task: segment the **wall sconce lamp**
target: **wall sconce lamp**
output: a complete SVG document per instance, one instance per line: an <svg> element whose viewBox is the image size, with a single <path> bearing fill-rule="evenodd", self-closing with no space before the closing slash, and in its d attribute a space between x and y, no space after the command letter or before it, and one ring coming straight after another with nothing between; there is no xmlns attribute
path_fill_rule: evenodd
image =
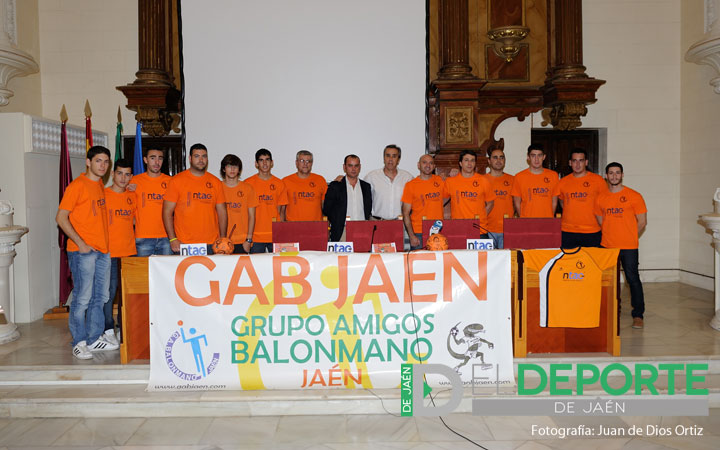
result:
<svg viewBox="0 0 720 450"><path fill-rule="evenodd" d="M515 56L519 53L520 49L519 42L523 40L530 32L529 28L522 26L506 26L492 29L488 31L488 36L490 40L494 41L493 51L507 62L511 62Z"/></svg>

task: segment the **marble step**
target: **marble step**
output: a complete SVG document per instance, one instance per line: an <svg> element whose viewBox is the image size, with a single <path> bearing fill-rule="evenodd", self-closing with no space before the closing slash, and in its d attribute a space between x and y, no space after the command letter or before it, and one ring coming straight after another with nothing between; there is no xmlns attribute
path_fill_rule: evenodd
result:
<svg viewBox="0 0 720 450"><path fill-rule="evenodd" d="M306 415L368 414L399 413L400 405L400 389L315 390L235 391L212 391L146 392L144 384L89 384L85 385L10 385L0 386L0 418L121 417L196 417ZM720 408L720 375L707 375L705 386L709 391L708 399L710 408ZM456 412L470 412L473 392L468 387ZM598 383L585 388L585 396L605 396ZM659 377L656 385L661 398L667 395L667 377ZM683 377L676 377L677 393L683 393L685 384ZM441 404L448 395L448 390L436 389L438 400ZM624 381L619 377L609 377L609 384L615 387L622 385ZM558 388L573 388L575 380L571 378L567 383L559 383ZM535 397L550 397L547 390ZM515 395L500 395L500 397L515 397Z"/></svg>
<svg viewBox="0 0 720 450"><path fill-rule="evenodd" d="M0 366L0 386L7 385L77 385L100 384L147 384L150 372L149 364L131 364L127 365L113 364L85 364L81 363L73 365L34 365ZM655 366L663 363L708 364L708 374L720 374L720 355L679 357L674 356L656 357L619 357L586 355L569 355L560 357L552 356L536 356L528 358L514 358L514 371L517 376L518 364L535 364L548 371L551 364L563 363L568 364L584 363L597 365L600 370L613 363L619 363L624 364L633 369L635 364L651 364ZM539 376L533 371L527 371L527 377L532 378Z"/></svg>

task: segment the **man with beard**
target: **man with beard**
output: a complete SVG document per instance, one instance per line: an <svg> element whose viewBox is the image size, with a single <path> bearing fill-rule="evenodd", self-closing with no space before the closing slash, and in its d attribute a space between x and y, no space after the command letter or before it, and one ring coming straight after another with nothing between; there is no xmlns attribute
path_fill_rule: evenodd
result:
<svg viewBox="0 0 720 450"><path fill-rule="evenodd" d="M410 247L412 251L422 248L422 224L423 218L430 220L443 220L443 200L448 197L443 179L434 174L435 167L434 158L427 154L420 157L418 163L419 175L405 184L402 200L402 211L405 228L410 238Z"/></svg>
<svg viewBox="0 0 720 450"><path fill-rule="evenodd" d="M171 179L166 192L163 207L163 221L173 253L180 253L180 243L193 244L207 244L208 255L212 253L212 244L220 237L225 237L227 230L227 213L222 185L221 181L213 175L206 172L208 164L207 148L202 144L198 144L191 146L189 154L190 168L182 172Z"/></svg>
<svg viewBox="0 0 720 450"><path fill-rule="evenodd" d="M162 213L164 199L166 190L171 177L161 172L164 159L164 150L148 149L143 158L147 171L133 177L132 182L128 187L128 191L134 191L137 204L135 230L135 242L137 250L137 256L164 255L171 255L170 246L163 222Z"/></svg>

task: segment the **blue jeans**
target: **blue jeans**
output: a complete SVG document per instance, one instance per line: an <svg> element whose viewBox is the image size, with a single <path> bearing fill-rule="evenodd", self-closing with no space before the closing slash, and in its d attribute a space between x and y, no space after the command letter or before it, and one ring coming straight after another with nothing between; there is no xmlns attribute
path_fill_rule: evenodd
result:
<svg viewBox="0 0 720 450"><path fill-rule="evenodd" d="M266 243L254 242L252 245L250 253L252 254L257 253L272 253L273 249L273 244L271 243Z"/></svg>
<svg viewBox="0 0 720 450"><path fill-rule="evenodd" d="M114 299L116 295L119 282L119 270L120 258L111 258L110 280L109 287L109 296L104 305L105 330L114 329L113 308Z"/></svg>
<svg viewBox="0 0 720 450"><path fill-rule="evenodd" d="M165 238L135 238L137 256L142 257L154 255L171 255L172 253L170 247L169 239L165 237Z"/></svg>
<svg viewBox="0 0 720 450"><path fill-rule="evenodd" d="M632 311L632 317L643 318L645 308L643 287L639 275L639 253L638 249L621 249L619 253L619 257L625 276L630 288Z"/></svg>
<svg viewBox="0 0 720 450"><path fill-rule="evenodd" d="M503 249L504 247L504 233L501 233L491 232L489 233L488 234L490 239L492 239L494 244L494 248L497 249Z"/></svg>
<svg viewBox="0 0 720 450"><path fill-rule="evenodd" d="M74 287L69 317L69 327L72 337L72 347L81 341L85 341L88 345L94 342L103 334L105 321L103 308L108 299L111 263L109 254L93 250L88 253L68 252L68 259L73 278Z"/></svg>
<svg viewBox="0 0 720 450"><path fill-rule="evenodd" d="M593 233L578 233L562 231L561 247L566 249L580 247L600 247L601 245L602 236L600 231Z"/></svg>
<svg viewBox="0 0 720 450"><path fill-rule="evenodd" d="M414 233L415 236L419 239L420 243L420 245L416 247L411 245L410 248L411 251L416 250L422 249L424 247L423 242L423 237L422 233Z"/></svg>

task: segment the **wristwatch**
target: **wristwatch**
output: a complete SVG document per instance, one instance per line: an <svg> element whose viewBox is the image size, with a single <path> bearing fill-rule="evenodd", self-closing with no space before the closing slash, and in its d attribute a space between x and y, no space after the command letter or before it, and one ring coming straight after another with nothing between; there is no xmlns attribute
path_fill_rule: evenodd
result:
<svg viewBox="0 0 720 450"><path fill-rule="evenodd" d="M246 238L246 242L251 243L252 245L253 241L252 238Z"/></svg>

